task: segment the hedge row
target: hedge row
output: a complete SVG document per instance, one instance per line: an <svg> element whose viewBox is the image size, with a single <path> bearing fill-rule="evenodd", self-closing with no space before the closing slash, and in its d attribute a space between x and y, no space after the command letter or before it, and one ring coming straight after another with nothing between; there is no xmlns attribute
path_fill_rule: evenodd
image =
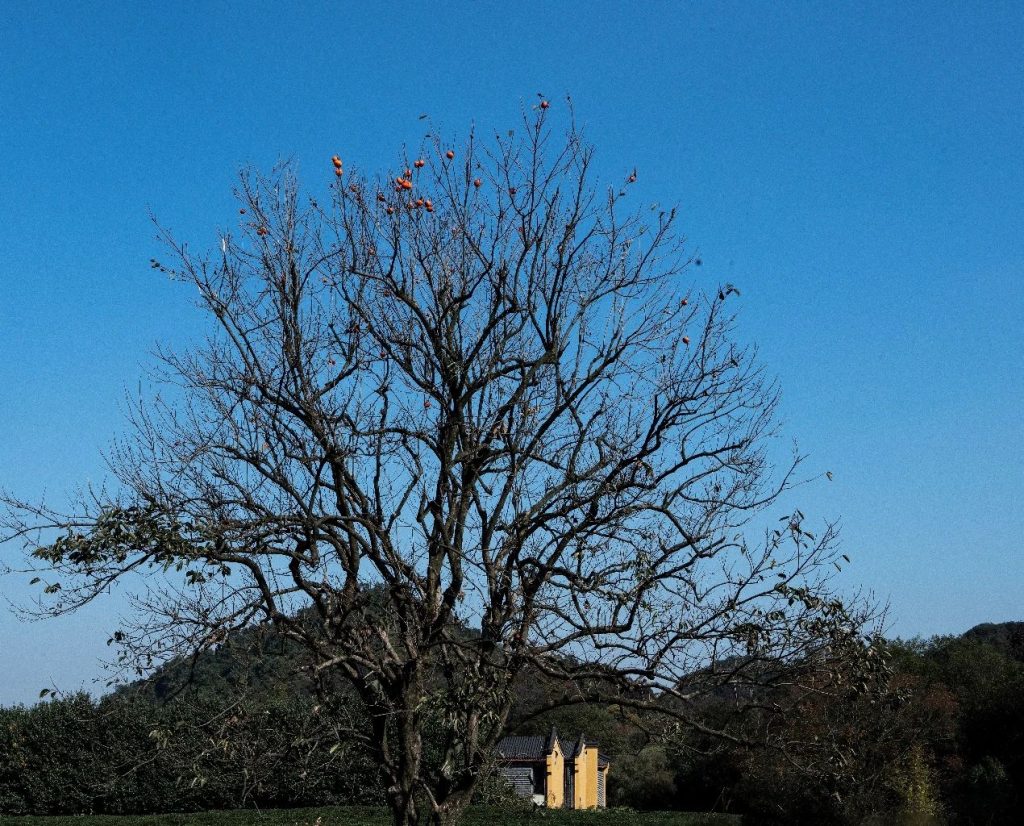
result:
<svg viewBox="0 0 1024 826"><path fill-rule="evenodd" d="M213 704L177 703L159 706L143 700L116 696L96 701L83 693L29 707L0 708L0 814L123 814L259 807L282 807L381 803L381 788L376 769L352 748L329 748L338 736L325 743L324 732L313 727L317 718L308 699L286 699L236 706L226 712Z"/></svg>

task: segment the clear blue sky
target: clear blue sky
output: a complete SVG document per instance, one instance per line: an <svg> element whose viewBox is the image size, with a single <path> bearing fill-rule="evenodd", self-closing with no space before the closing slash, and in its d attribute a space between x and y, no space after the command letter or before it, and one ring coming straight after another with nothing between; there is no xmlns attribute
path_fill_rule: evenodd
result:
<svg viewBox="0 0 1024 826"><path fill-rule="evenodd" d="M445 130L507 128L538 90L557 102L567 92L598 151L597 167L616 175L636 164L642 198L680 204L687 233L704 258L701 279L734 281L742 290L741 336L755 342L783 385L787 431L834 480L801 491L802 509L814 518L843 517L845 549L855 561L846 576L892 602L893 634L959 633L977 622L1024 619L1024 417L1024 3L577 3L41 3L7 3L0 28L0 483L30 494L51 493L104 476L100 452L120 430L123 392L137 384L155 341L183 341L198 328L188 295L147 268L159 252L146 211L151 209L180 236L204 247L237 218L229 194L238 168L293 158L313 188L325 187L330 154L370 169L390 162L401 143L418 141L425 111ZM74 689L95 676L118 603L111 601L70 619L27 625L0 610L0 703L32 700L49 681ZM0 587L13 600L25 598L24 582L7 577Z"/></svg>

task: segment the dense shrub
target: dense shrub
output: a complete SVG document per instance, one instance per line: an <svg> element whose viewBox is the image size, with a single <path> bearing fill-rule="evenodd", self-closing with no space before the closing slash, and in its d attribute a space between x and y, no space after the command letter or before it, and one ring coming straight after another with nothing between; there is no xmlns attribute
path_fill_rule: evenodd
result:
<svg viewBox="0 0 1024 826"><path fill-rule="evenodd" d="M296 699L236 705L226 712L215 702L178 702L161 706L132 697L113 697L98 701L81 694L28 707L0 709L0 812L11 814L133 813L220 809L247 806L272 807L381 802L382 795L376 769L317 715L310 700Z"/></svg>

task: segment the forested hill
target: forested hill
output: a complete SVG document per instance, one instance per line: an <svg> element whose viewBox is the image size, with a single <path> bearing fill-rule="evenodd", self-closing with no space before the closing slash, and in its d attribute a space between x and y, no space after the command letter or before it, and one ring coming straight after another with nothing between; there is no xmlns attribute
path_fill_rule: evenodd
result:
<svg viewBox="0 0 1024 826"><path fill-rule="evenodd" d="M309 696L312 692L310 680L303 669L304 651L268 629L247 629L233 634L216 649L205 652L195 660L181 658L154 671L150 676L120 688L117 693L141 694L158 701L171 700L182 688L211 699L234 696L238 693ZM964 643L980 643L1017 662L1024 663L1024 622L980 623L958 637L935 638L927 644L934 649L940 648L943 641L960 640Z"/></svg>
<svg viewBox="0 0 1024 826"><path fill-rule="evenodd" d="M977 625L963 634L964 638L986 644L995 648L1005 655L1024 663L1024 622L1006 622L1002 623L985 623Z"/></svg>
<svg viewBox="0 0 1024 826"><path fill-rule="evenodd" d="M169 702L184 691L195 697L211 700L235 698L239 695L280 696L286 695L308 697L313 693L308 673L303 669L306 654L301 647L269 629L252 628L234 632L217 648L205 651L197 657L181 657L157 669L148 676L118 688L115 693L121 695L137 695L160 702Z"/></svg>
<svg viewBox="0 0 1024 826"><path fill-rule="evenodd" d="M205 652L196 659L180 658L156 670L149 676L119 688L117 694L138 694L161 702L170 700L182 690L210 699L232 697L240 693L282 696L287 694L309 696L312 692L310 681L302 667L304 653L300 647L285 640L271 630L249 629L233 634L217 648ZM1024 663L1024 622L981 623L958 637L944 638L948 641L959 639L966 643L981 643L1018 662Z"/></svg>

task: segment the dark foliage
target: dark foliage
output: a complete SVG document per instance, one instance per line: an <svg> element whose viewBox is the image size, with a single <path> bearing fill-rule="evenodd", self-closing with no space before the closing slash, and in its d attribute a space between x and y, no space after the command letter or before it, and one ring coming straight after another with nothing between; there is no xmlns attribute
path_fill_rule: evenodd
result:
<svg viewBox="0 0 1024 826"><path fill-rule="evenodd" d="M182 698L170 704L158 704L124 694L95 701L83 694L43 702L33 708L17 707L0 710L0 812L11 814L143 813L250 807L268 807L383 802L377 770L361 755L333 736L330 726L320 723L314 702L303 698L262 698L236 703L225 713L223 705L210 699Z"/></svg>
<svg viewBox="0 0 1024 826"><path fill-rule="evenodd" d="M667 757L674 770L674 808L719 810L742 813L746 824L952 824L974 826L1017 823L1024 792L1024 663L1021 659L1021 623L978 626L962 636L889 643L888 653L891 672L881 692L852 693L844 700L809 698L802 703L801 713L779 721L787 728L786 740L813 743L831 764L830 770L811 775L773 750L722 746L709 739L687 733L667 740ZM643 782L661 773L648 766ZM642 806L645 802L627 795L623 802Z"/></svg>
<svg viewBox="0 0 1024 826"><path fill-rule="evenodd" d="M1024 622L1007 622L998 624L988 623L981 624L970 629L963 635L965 639L986 644L998 650L1006 656L1024 664Z"/></svg>

